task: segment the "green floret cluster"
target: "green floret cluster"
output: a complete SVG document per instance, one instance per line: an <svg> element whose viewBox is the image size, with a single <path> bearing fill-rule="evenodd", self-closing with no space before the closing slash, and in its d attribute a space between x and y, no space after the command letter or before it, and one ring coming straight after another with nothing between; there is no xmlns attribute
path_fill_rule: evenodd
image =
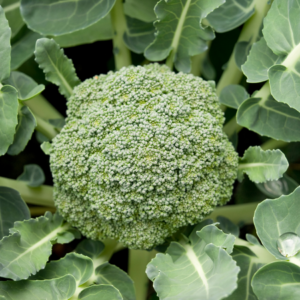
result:
<svg viewBox="0 0 300 300"><path fill-rule="evenodd" d="M233 183L237 174L238 155L222 130L224 120L214 88L211 84L198 77L181 73L176 74L165 66L153 64L143 67L126 67L117 72L112 72L89 79L77 86L68 102L68 115L65 126L53 141L50 157L55 189L55 204L64 218L88 237L96 240L109 237L120 241L130 248L141 249L149 249L162 243L180 227L198 222L212 211L215 206L225 204L231 197Z"/></svg>

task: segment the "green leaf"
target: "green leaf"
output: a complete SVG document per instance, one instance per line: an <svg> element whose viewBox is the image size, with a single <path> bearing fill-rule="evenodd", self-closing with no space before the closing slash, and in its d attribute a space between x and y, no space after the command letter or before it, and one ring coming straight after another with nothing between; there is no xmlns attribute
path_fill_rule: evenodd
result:
<svg viewBox="0 0 300 300"><path fill-rule="evenodd" d="M85 289L79 294L78 299L79 300L97 300L101 299L102 300L123 300L123 298L119 291L117 289L110 285L94 285Z"/></svg>
<svg viewBox="0 0 300 300"><path fill-rule="evenodd" d="M237 66L241 69L241 66L246 62L247 58L248 55L252 45L251 41L247 42L248 41L241 41L243 42L238 42L235 47L234 53L235 55L235 61Z"/></svg>
<svg viewBox="0 0 300 300"><path fill-rule="evenodd" d="M183 245L176 242L172 242L169 247L166 254L159 253L148 265L146 271L147 275L154 283L154 288L161 300L168 299L193 299L197 295L201 295L201 300L218 300L223 298L234 291L236 287L237 276L239 269L231 257L223 248L223 244L228 249L233 247L234 237L231 241L231 245L225 236L228 236L218 229L212 231L212 225L203 227L201 231L197 232L198 236L192 235L191 244L187 244ZM222 245L216 247L215 242ZM217 232L217 236L213 235Z"/></svg>
<svg viewBox="0 0 300 300"><path fill-rule="evenodd" d="M26 279L32 274L45 267L45 265L51 253L52 243L56 241L59 233L66 231L71 227L67 224L63 225L63 219L57 214L52 215L49 211L45 215L35 219L26 220L22 222L16 222L14 226L10 231L11 235L3 238L0 242L0 250L1 254L0 259L0 276L15 280Z"/></svg>
<svg viewBox="0 0 300 300"><path fill-rule="evenodd" d="M142 21L145 22L153 22L156 18L156 16L154 12L154 8L158 1L159 0L149 0L145 1L135 0L126 0L124 4L124 13L131 18L137 19Z"/></svg>
<svg viewBox="0 0 300 300"><path fill-rule="evenodd" d="M80 254L82 254L91 258L92 259L96 259L103 251L105 247L104 243L100 241L95 241L88 239L84 239L86 240L81 241L76 248L76 252Z"/></svg>
<svg viewBox="0 0 300 300"><path fill-rule="evenodd" d="M237 123L242 126L247 128L261 135L288 142L295 141L300 141L300 113L294 109L290 108L287 104L277 102L270 94L261 98L257 97L248 99L242 103L237 112Z"/></svg>
<svg viewBox="0 0 300 300"><path fill-rule="evenodd" d="M13 42L11 52L11 69L14 70L18 68L26 61L32 56L35 48L36 41L43 36L41 36L41 35L28 29L27 28L25 32L17 41Z"/></svg>
<svg viewBox="0 0 300 300"><path fill-rule="evenodd" d="M284 58L273 53L273 52L268 46L264 38L261 38L257 43L253 44L246 62L242 67L243 72L247 78L247 82L253 83L262 82L268 80L268 69L274 65L282 62Z"/></svg>
<svg viewBox="0 0 300 300"><path fill-rule="evenodd" d="M289 165L287 160L284 154L279 150L269 150L263 151L260 147L256 146L257 147L249 147L245 152L243 158L239 158L238 175L238 180L242 181L244 177L244 172L248 175L250 180L257 183L273 180L276 180L283 176Z"/></svg>
<svg viewBox="0 0 300 300"><path fill-rule="evenodd" d="M255 293L259 300L274 300L272 299L281 300L298 300L300 297L300 268L292 263L284 262L275 262L267 265L257 271L253 278L252 282L252 286Z"/></svg>
<svg viewBox="0 0 300 300"><path fill-rule="evenodd" d="M9 235L9 229L14 226L14 222L18 221L22 221L30 218L30 212L27 206L20 196L19 192L13 189L6 187L0 186L0 240L5 236Z"/></svg>
<svg viewBox="0 0 300 300"><path fill-rule="evenodd" d="M84 29L90 26L106 16L114 5L115 0L94 0L90 1L82 0L73 1L47 0L21 0L21 13L24 20L29 28L43 35L51 35L55 36L69 33Z"/></svg>
<svg viewBox="0 0 300 300"><path fill-rule="evenodd" d="M41 147L41 148L46 155L49 155L52 148L52 144L49 142L43 142L40 147Z"/></svg>
<svg viewBox="0 0 300 300"><path fill-rule="evenodd" d="M232 256L241 270L238 276L238 286L236 290L228 297L224 298L224 300L257 300L256 296L255 296L251 286L251 281L254 274L263 264L257 262L257 258L255 254L247 247L241 246L235 246L233 251Z"/></svg>
<svg viewBox="0 0 300 300"><path fill-rule="evenodd" d="M25 74L17 71L13 71L8 79L4 80L3 83L10 85L14 87L18 90L18 98L23 101L28 100L36 96L42 92L45 88L43 84L39 85L31 78Z"/></svg>
<svg viewBox="0 0 300 300"><path fill-rule="evenodd" d="M0 65L0 82L5 79L9 77L10 73L11 51L10 39L11 37L11 30L8 24L3 8L0 6L0 58L1 56Z"/></svg>
<svg viewBox="0 0 300 300"><path fill-rule="evenodd" d="M67 34L52 37L62 48L69 47L85 44L92 43L96 41L99 41L112 39L113 33L111 21L110 14L109 14L94 24L84 29Z"/></svg>
<svg viewBox="0 0 300 300"><path fill-rule="evenodd" d="M254 14L255 10L255 0L226 0L226 3L221 6L210 14L208 15L207 19L212 27L218 32L223 33L221 32L226 32L238 27L244 23Z"/></svg>
<svg viewBox="0 0 300 300"><path fill-rule="evenodd" d="M62 277L66 275L71 275L75 278L77 286L81 285L88 281L88 280L92 275L94 270L93 267L93 261L89 258L83 255L74 253L68 253L67 255L59 260L55 261L51 261L46 265L45 269L39 271L37 274L30 277L29 280L41 280L58 278Z"/></svg>
<svg viewBox="0 0 300 300"><path fill-rule="evenodd" d="M260 191L261 191L267 196L271 198L276 198L281 196L282 195L286 195L292 193L299 185L297 182L285 174L284 174L282 178L278 179L278 180L261 183L256 184L256 185Z"/></svg>
<svg viewBox="0 0 300 300"><path fill-rule="evenodd" d="M134 300L136 299L135 295L135 291L133 282L129 276L123 271L117 267L106 262L106 263L102 264L95 270L95 274L97 277L96 283L99 284L109 284L113 286L119 291L122 296L122 299L127 300Z"/></svg>
<svg viewBox="0 0 300 300"><path fill-rule="evenodd" d="M279 252L277 245L278 238L283 234L289 232L295 233L300 235L299 216L300 203L299 199L300 195L300 186L291 194L282 196L276 199L268 199L259 204L255 212L254 218L254 222L256 229L258 235L262 243L267 249L270 252L277 258L283 260L287 259Z"/></svg>
<svg viewBox="0 0 300 300"><path fill-rule="evenodd" d="M275 0L264 21L264 26L263 33L268 45L275 54L279 56L286 56L285 60L282 63L282 65L276 65L270 68L268 72L272 96L278 101L286 103L291 107L300 111L300 90L299 86L300 80L300 76L299 72L300 68L300 57L299 53L300 45L299 24L300 4L300 0L286 0L284 4L279 0Z"/></svg>
<svg viewBox="0 0 300 300"><path fill-rule="evenodd" d="M0 3L5 13L5 15L7 19L12 32L12 37L14 37L20 30L24 25L25 24L21 16L20 11L20 0L4 0Z"/></svg>
<svg viewBox="0 0 300 300"><path fill-rule="evenodd" d="M152 43L155 37L154 32L155 34L155 29L153 25L153 23L146 23L137 19L134 19L130 17L126 16L127 26L127 30L124 35L124 41L127 47L132 51L139 54L144 52L147 46L151 43Z"/></svg>
<svg viewBox="0 0 300 300"><path fill-rule="evenodd" d="M246 234L246 240L250 243L254 245L256 245L261 246L261 245L257 238L251 234Z"/></svg>
<svg viewBox="0 0 300 300"><path fill-rule="evenodd" d="M245 88L239 85L229 85L222 89L222 90L220 94L220 99L219 97L220 103L221 103L229 107L236 109L238 109L241 104L247 99L249 98L249 95L245 89Z"/></svg>
<svg viewBox="0 0 300 300"><path fill-rule="evenodd" d="M71 275L67 275L63 277L50 280L36 281L27 280L15 281L0 281L0 294L4 295L6 300L30 300L34 299L61 300L67 300L75 293L76 287L76 283L74 277Z"/></svg>
<svg viewBox="0 0 300 300"><path fill-rule="evenodd" d="M10 145L7 152L10 155L16 155L23 151L31 138L32 135L36 126L37 126L35 118L30 110L27 106L23 106L20 111L18 115L18 124L16 128L16 132L14 138L13 144Z"/></svg>
<svg viewBox="0 0 300 300"><path fill-rule="evenodd" d="M187 73L191 71L191 64L190 57L204 52L208 48L206 42L208 40L212 40L215 36L213 30L209 27L203 27L201 24L203 18L204 18L215 9L225 2L224 0L171 0L167 2L164 0L160 0L155 7L155 12L158 19L154 24L155 25L157 34L155 40L146 48L145 53L146 58L152 61L161 61L168 57L171 53L171 57L174 61L175 66L177 70Z"/></svg>
<svg viewBox="0 0 300 300"><path fill-rule="evenodd" d="M203 61L202 66L202 70L201 72L203 76L204 77L208 80L215 80L216 76L216 71L213 65L210 60L208 55L207 54Z"/></svg>
<svg viewBox="0 0 300 300"><path fill-rule="evenodd" d="M222 231L227 234L231 234L237 237L239 237L240 233L239 227L235 224L233 223L228 219L222 216L218 216L217 218L217 222L219 222L219 226Z"/></svg>
<svg viewBox="0 0 300 300"><path fill-rule="evenodd" d="M58 44L52 39L42 38L37 41L36 46L35 54L36 60L40 67L46 75L46 79L51 82L59 86L59 90L61 94L67 97L67 98L71 96L73 89L76 85L80 84L80 81L76 74L72 61L65 56L63 49L60 49Z"/></svg>
<svg viewBox="0 0 300 300"><path fill-rule="evenodd" d="M17 92L15 88L11 86L3 86L0 91L0 141L1 139L0 148L0 155L5 154L8 149L9 145L13 143L16 126L18 122L18 97Z"/></svg>
<svg viewBox="0 0 300 300"><path fill-rule="evenodd" d="M25 181L28 186L33 187L37 187L43 184L45 180L45 176L43 171L41 167L35 164L28 164L30 165L25 165L24 168L23 172L16 180Z"/></svg>

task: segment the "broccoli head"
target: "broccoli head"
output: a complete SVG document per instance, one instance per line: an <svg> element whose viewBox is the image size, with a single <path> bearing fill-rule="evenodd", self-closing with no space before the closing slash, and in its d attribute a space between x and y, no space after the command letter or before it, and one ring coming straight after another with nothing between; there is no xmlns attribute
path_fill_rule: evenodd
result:
<svg viewBox="0 0 300 300"><path fill-rule="evenodd" d="M213 86L201 78L181 73L176 74L165 66L153 64L143 67L128 67L89 79L77 86L68 102L66 125L54 139L50 153L51 168L54 180L54 193L55 203L62 216L85 235L91 239L115 238L130 248L141 249L149 249L162 243L180 227L198 222L212 211L215 206L225 204L231 197L233 183L237 174L238 155L222 130L224 118Z"/></svg>

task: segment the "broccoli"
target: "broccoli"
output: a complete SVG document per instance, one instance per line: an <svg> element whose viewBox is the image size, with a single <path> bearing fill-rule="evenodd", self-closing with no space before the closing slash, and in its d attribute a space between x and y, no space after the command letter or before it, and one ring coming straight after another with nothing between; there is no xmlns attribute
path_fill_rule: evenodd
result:
<svg viewBox="0 0 300 300"><path fill-rule="evenodd" d="M57 208L63 217L88 237L96 240L109 237L116 239L133 249L149 249L164 242L164 240L183 226L197 223L212 211L215 206L225 204L231 197L233 183L237 175L238 155L222 130L224 118L218 102L218 98L212 86L201 78L181 73L175 74L168 67L152 64L144 67L124 67L119 71L97 76L84 82L75 88L73 94L68 101L66 125L54 139L50 153L51 168L54 180L54 197Z"/></svg>

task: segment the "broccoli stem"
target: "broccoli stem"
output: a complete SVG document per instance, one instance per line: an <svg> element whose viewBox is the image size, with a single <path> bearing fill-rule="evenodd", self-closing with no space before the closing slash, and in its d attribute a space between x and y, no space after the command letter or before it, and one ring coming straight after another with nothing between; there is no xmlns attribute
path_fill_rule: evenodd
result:
<svg viewBox="0 0 300 300"><path fill-rule="evenodd" d="M123 36L126 30L127 26L125 17L123 9L123 5L122 0L116 0L115 4L111 11L111 16L113 31L113 50L115 61L115 66L116 70L118 70L125 66L131 65L131 55L129 50L126 46L123 40Z"/></svg>
<svg viewBox="0 0 300 300"><path fill-rule="evenodd" d="M34 115L35 119L36 119L37 125L36 130L38 131L47 137L47 138L52 139L58 134L58 131L56 131L55 127L37 115Z"/></svg>
<svg viewBox="0 0 300 300"><path fill-rule="evenodd" d="M255 0L255 12L253 16L245 23L242 30L237 42L248 41L246 42L254 43L258 38L262 23L264 18L268 11L270 7L269 0ZM243 74L241 70L238 67L235 62L235 47L229 60L228 65L226 69L223 73L218 83L217 88L217 94L219 95L223 88L231 84L238 84L242 78Z"/></svg>
<svg viewBox="0 0 300 300"><path fill-rule="evenodd" d="M136 293L136 300L146 300L147 296L149 280L145 272L146 270L147 265L150 261L155 256L156 252L154 250L150 252L149 251L141 250L137 250L129 249L129 264L128 273L131 278L134 282L135 289Z"/></svg>
<svg viewBox="0 0 300 300"><path fill-rule="evenodd" d="M57 210L53 207L29 207L30 212L31 216L31 217L35 217L40 216L45 214L45 212L49 211L53 213Z"/></svg>
<svg viewBox="0 0 300 300"><path fill-rule="evenodd" d="M271 139L269 139L269 140L262 144L261 147L264 150L269 150L273 149L282 148L288 145L289 143L283 141Z"/></svg>
<svg viewBox="0 0 300 300"><path fill-rule="evenodd" d="M226 136L230 137L235 133L233 132L237 132L238 133L243 127L238 124L237 124L236 120L236 116L235 116L227 122L223 128L223 131L228 135Z"/></svg>
<svg viewBox="0 0 300 300"><path fill-rule="evenodd" d="M28 187L26 183L22 181L13 180L8 178L0 177L0 186L5 186L13 189L18 191L20 193L21 197L26 203L39 205L41 206L54 207L53 194L53 187L49 186L43 185L39 187L33 188Z"/></svg>

